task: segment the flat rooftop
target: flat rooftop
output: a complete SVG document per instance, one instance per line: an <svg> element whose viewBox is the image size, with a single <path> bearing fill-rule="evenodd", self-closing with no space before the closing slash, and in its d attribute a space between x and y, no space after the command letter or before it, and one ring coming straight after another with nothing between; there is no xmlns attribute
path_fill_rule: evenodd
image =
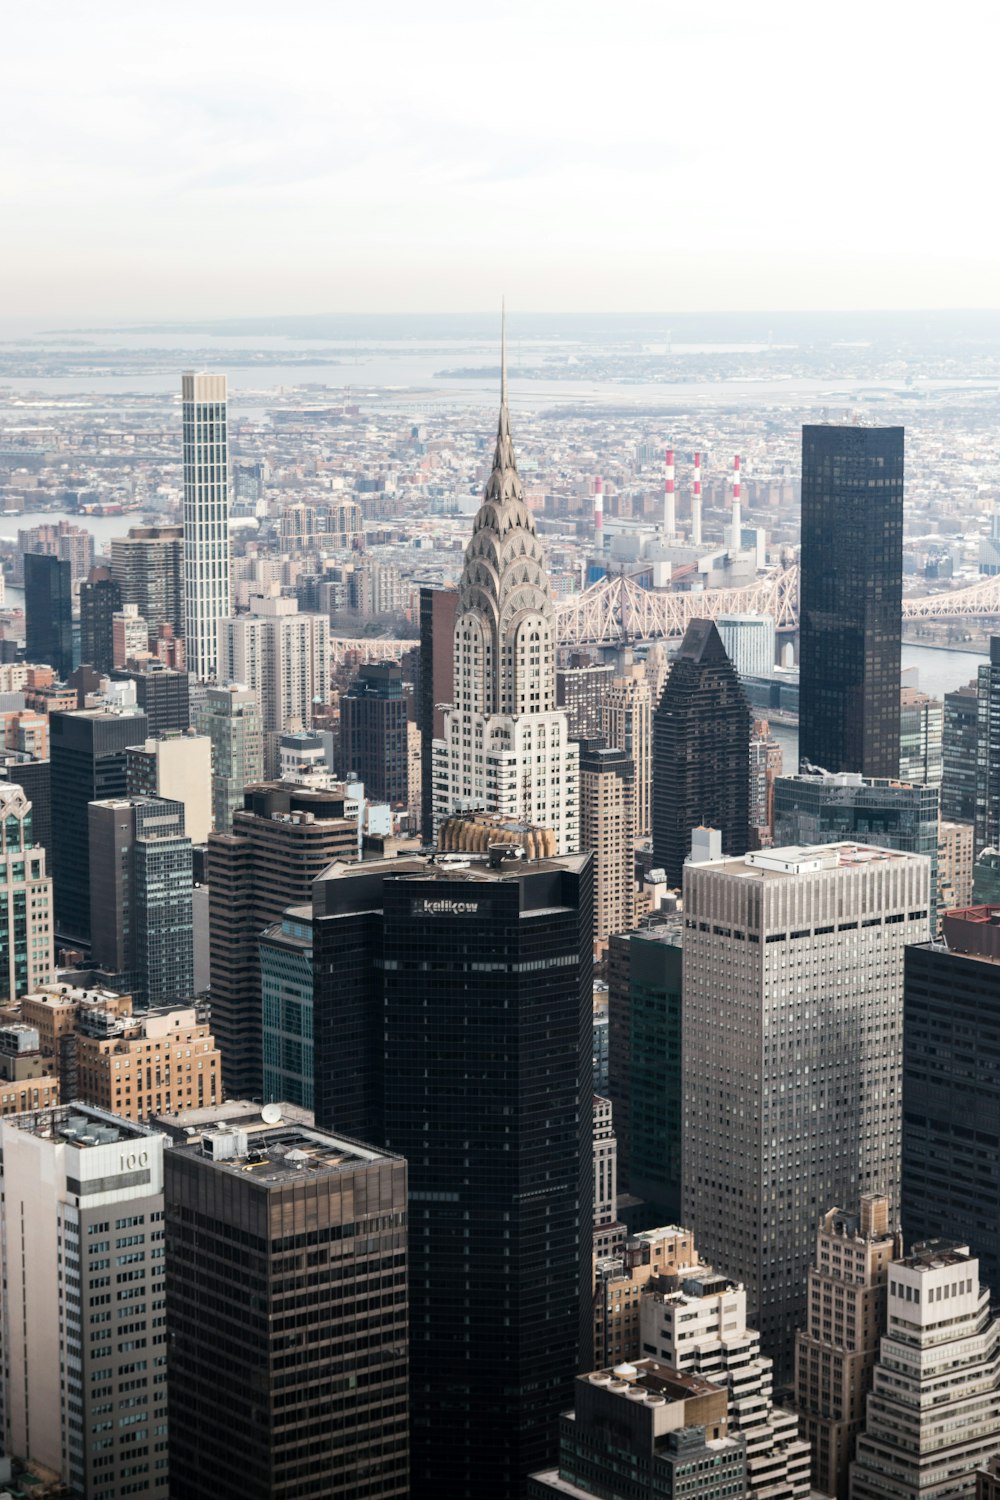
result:
<svg viewBox="0 0 1000 1500"><path fill-rule="evenodd" d="M314 1128L310 1112L283 1105L264 1106L266 1117L260 1106L223 1104L209 1110L189 1111L157 1121L169 1136L171 1148L229 1175L247 1176L265 1186L285 1183L299 1177L336 1174L378 1161L395 1160L394 1155L354 1140Z"/></svg>
<svg viewBox="0 0 1000 1500"><path fill-rule="evenodd" d="M893 1264L920 1271L938 1270L951 1266L968 1263L972 1258L968 1247L958 1242L941 1239L916 1244L910 1255Z"/></svg>
<svg viewBox="0 0 1000 1500"><path fill-rule="evenodd" d="M122 1141L147 1138L160 1132L149 1126L126 1120L112 1113L79 1101L75 1101L45 1110L34 1111L6 1117L6 1123L26 1132L59 1144L68 1144L80 1149Z"/></svg>
<svg viewBox="0 0 1000 1500"><path fill-rule="evenodd" d="M857 869L874 864L904 861L917 857L907 852L849 841L809 846L788 846L758 851L739 857L726 857L716 860L688 863L688 868L695 870L707 869L736 877L769 880L807 873L840 869Z"/></svg>
<svg viewBox="0 0 1000 1500"><path fill-rule="evenodd" d="M686 1375L655 1359L645 1358L582 1375L577 1378L598 1385L619 1382L645 1390L648 1394L662 1397L668 1401L677 1401L716 1393L725 1388L698 1375Z"/></svg>

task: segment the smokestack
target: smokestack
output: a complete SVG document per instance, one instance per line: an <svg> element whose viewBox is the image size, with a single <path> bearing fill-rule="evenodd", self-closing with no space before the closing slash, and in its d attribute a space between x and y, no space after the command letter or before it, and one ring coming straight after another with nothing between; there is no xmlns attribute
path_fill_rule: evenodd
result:
<svg viewBox="0 0 1000 1500"><path fill-rule="evenodd" d="M694 476L691 503L691 541L694 546L702 546L702 492L701 469L701 452L696 452L694 456Z"/></svg>
<svg viewBox="0 0 1000 1500"><path fill-rule="evenodd" d="M736 455L734 459L734 467L732 489L732 527L730 547L733 552L738 551L741 546L742 520L741 509L740 456Z"/></svg>
<svg viewBox="0 0 1000 1500"><path fill-rule="evenodd" d="M595 478L594 507L593 520L594 526L594 537L599 549L603 544L603 478L599 476Z"/></svg>
<svg viewBox="0 0 1000 1500"><path fill-rule="evenodd" d="M666 538L673 538L676 533L676 519L674 449L668 447L665 456L665 465L664 530Z"/></svg>

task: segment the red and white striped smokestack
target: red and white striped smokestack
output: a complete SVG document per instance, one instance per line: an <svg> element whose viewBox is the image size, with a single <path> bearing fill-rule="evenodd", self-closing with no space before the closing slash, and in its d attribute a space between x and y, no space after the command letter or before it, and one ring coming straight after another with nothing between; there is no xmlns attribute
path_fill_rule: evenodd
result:
<svg viewBox="0 0 1000 1500"><path fill-rule="evenodd" d="M731 548L734 552L740 549L742 528L740 456L736 455L734 459L734 465L732 489L732 519Z"/></svg>
<svg viewBox="0 0 1000 1500"><path fill-rule="evenodd" d="M672 448L667 448L665 456L665 486L664 509L664 531L666 537L671 538L676 534L676 513L674 451Z"/></svg>
<svg viewBox="0 0 1000 1500"><path fill-rule="evenodd" d="M595 540L601 545L603 538L603 478L599 476L595 480L594 503L593 519Z"/></svg>
<svg viewBox="0 0 1000 1500"><path fill-rule="evenodd" d="M691 514L692 520L691 541L693 545L698 546L702 545L702 505L701 452L696 452L694 456L694 474L691 504Z"/></svg>

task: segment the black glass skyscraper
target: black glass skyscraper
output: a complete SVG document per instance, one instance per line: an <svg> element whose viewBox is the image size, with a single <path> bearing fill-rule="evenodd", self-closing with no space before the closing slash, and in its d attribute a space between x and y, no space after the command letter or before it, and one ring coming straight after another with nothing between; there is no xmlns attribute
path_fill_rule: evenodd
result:
<svg viewBox="0 0 1000 1500"><path fill-rule="evenodd" d="M800 603L799 751L801 759L832 772L849 771L880 779L899 776L900 666L901 642L904 439L903 428L803 426Z"/></svg>
<svg viewBox="0 0 1000 1500"><path fill-rule="evenodd" d="M148 721L142 713L115 713L98 710L83 710L50 714L51 795L54 899L56 928L60 936L87 941L90 936L90 879L88 805L91 801L126 795L126 746L144 741Z"/></svg>
<svg viewBox="0 0 1000 1500"><path fill-rule="evenodd" d="M87 579L80 585L81 662L93 666L98 672L109 673L114 665L113 639L113 616L122 609L121 590L107 567L98 566L91 569Z"/></svg>
<svg viewBox="0 0 1000 1500"><path fill-rule="evenodd" d="M527 1474L554 1457L558 1414L570 1404L574 1375L589 1359L592 1186L592 865L586 855L491 865L485 857L456 869L417 858L335 867L314 884L314 1030L317 1118L327 1126L342 1117L369 1127L369 1137L409 1162L412 1450L412 1500L515 1500L524 1493ZM356 1078L362 1078L380 1120L363 1114Z"/></svg>
<svg viewBox="0 0 1000 1500"><path fill-rule="evenodd" d="M979 907L944 913L944 942L909 946L905 951L904 1023L903 1045L902 1226L907 1243L943 1237L969 1244L979 1257L984 1280L997 1287L1000 1279L1000 907Z"/></svg>
<svg viewBox="0 0 1000 1500"><path fill-rule="evenodd" d="M28 553L24 557L26 659L33 663L50 665L60 679L65 679L73 670L71 563L52 556Z"/></svg>
<svg viewBox="0 0 1000 1500"><path fill-rule="evenodd" d="M709 620L691 620L667 682L653 722L653 864L665 869L670 886L680 886L693 828L709 825L721 832L723 854L742 855L749 847L750 712L743 690L714 623Z"/></svg>

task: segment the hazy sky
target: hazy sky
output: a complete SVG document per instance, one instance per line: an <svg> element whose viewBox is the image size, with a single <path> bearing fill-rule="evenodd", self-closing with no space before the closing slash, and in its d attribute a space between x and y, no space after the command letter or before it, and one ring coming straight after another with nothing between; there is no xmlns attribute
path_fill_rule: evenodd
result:
<svg viewBox="0 0 1000 1500"><path fill-rule="evenodd" d="M1000 28L997 6L756 0L478 4L473 0L239 0L35 0L5 9L0 107L0 260L7 313L75 318L357 311L457 311L495 307L502 292L520 310L1000 306L996 69Z"/></svg>

